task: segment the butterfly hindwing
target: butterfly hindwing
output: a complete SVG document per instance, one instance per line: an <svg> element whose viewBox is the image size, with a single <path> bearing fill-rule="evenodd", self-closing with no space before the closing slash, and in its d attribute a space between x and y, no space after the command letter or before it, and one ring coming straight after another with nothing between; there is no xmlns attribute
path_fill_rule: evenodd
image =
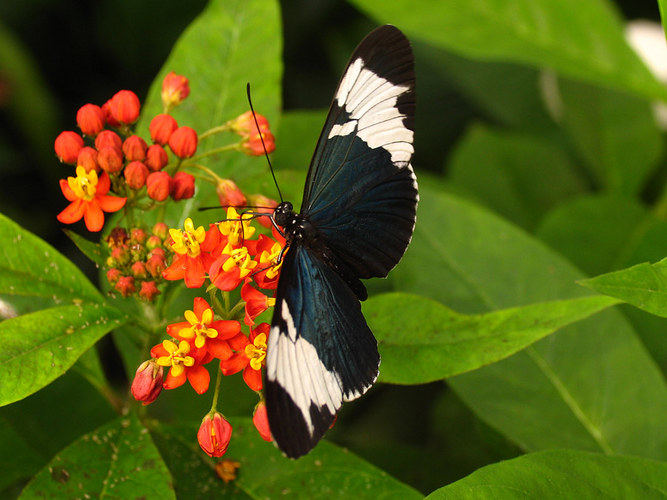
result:
<svg viewBox="0 0 667 500"><path fill-rule="evenodd" d="M360 278L384 277L400 260L410 240L415 222L418 197L416 179L410 163L413 151L413 125L415 101L413 57L408 40L394 26L383 26L370 33L354 52L339 84L313 158L306 183L301 211L326 238L329 246Z"/></svg>
<svg viewBox="0 0 667 500"><path fill-rule="evenodd" d="M290 248L285 257L278 287L273 321L269 336L266 363L265 393L272 436L279 448L289 457L295 458L308 452L331 426L341 403L358 398L371 386L377 377L380 358L377 349L377 343L363 317L358 299L345 282L326 264L304 247L296 245Z"/></svg>

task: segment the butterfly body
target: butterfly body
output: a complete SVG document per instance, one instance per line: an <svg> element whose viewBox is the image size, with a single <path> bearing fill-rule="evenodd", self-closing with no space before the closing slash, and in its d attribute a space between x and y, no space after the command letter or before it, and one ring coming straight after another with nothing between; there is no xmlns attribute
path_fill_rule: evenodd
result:
<svg viewBox="0 0 667 500"><path fill-rule="evenodd" d="M342 403L358 398L370 388L377 378L380 360L376 341L362 314L360 302L368 297L361 279L386 276L401 258L410 241L415 222L418 197L416 179L410 163L413 150L414 82L413 58L408 40L394 26L383 26L370 33L355 50L339 84L308 172L301 210L297 213L290 202L280 203L271 217L287 238L267 352L267 367L264 386L270 428L275 443L288 457L295 458L310 451L332 424Z"/></svg>

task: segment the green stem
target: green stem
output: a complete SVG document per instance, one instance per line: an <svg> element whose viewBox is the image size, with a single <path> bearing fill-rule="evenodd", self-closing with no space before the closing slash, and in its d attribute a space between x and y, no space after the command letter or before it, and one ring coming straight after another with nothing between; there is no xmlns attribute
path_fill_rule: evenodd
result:
<svg viewBox="0 0 667 500"><path fill-rule="evenodd" d="M222 372L218 367L217 373L217 377L210 413L213 414L217 411L217 405L220 391L222 376Z"/></svg>
<svg viewBox="0 0 667 500"><path fill-rule="evenodd" d="M199 140L202 140L208 137L216 134L222 132L224 132L230 129L229 123L225 123L225 124L215 127L212 128L206 131L199 135Z"/></svg>
<svg viewBox="0 0 667 500"><path fill-rule="evenodd" d="M212 149L206 152L192 157L191 160L198 160L202 158L208 157L222 152L231 151L236 151L240 150L241 143L236 143Z"/></svg>

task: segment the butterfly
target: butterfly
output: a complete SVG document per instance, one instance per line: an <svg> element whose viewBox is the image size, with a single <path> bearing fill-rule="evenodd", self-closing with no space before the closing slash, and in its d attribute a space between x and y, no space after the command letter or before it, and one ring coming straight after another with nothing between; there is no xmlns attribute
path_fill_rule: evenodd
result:
<svg viewBox="0 0 667 500"><path fill-rule="evenodd" d="M415 97L414 60L408 39L396 28L387 24L371 32L354 51L339 83L311 162L305 185L301 210L297 213L290 202L280 202L271 217L287 238L267 348L264 388L269 425L274 442L287 457L296 458L309 452L332 425L342 403L358 398L372 386L378 376L380 360L377 343L362 314L360 302L368 297L361 279L386 276L402 257L411 239L415 224L418 199L417 181L410 162L413 152Z"/></svg>

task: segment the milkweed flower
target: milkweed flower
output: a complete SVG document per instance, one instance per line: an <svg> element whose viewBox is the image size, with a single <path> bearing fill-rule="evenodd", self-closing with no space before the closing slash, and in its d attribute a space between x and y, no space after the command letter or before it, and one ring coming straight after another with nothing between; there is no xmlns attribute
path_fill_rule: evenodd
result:
<svg viewBox="0 0 667 500"><path fill-rule="evenodd" d="M220 368L224 376L235 374L243 369L243 379L250 388L255 391L262 391L262 377L261 370L265 363L268 336L270 325L267 323L261 323L256 327L251 329L249 338L242 334L236 336L229 340L230 345L235 352L228 360L221 360L220 364Z"/></svg>
<svg viewBox="0 0 667 500"><path fill-rule="evenodd" d="M151 349L151 356L157 359L157 365L170 368L163 385L165 389L173 389L181 386L187 380L198 394L202 394L207 391L210 381L210 376L208 371L203 365L212 359L209 353L205 350L193 348L189 342L184 340L180 341L178 345L170 340L164 340L162 343L155 346Z"/></svg>
<svg viewBox="0 0 667 500"><path fill-rule="evenodd" d="M226 291L234 290L251 272L257 266L257 262L252 259L246 246L235 248L228 242L223 249L219 258L212 263L209 269L209 277L211 281L219 290Z"/></svg>
<svg viewBox="0 0 667 500"><path fill-rule="evenodd" d="M202 450L212 457L220 457L226 452L232 433L232 426L218 411L213 414L207 414L202 421L200 428L197 434L198 441Z"/></svg>
<svg viewBox="0 0 667 500"><path fill-rule="evenodd" d="M191 218L187 218L184 223L184 229L170 229L169 233L173 242L171 248L175 254L171 265L161 273L166 280L177 280L184 279L187 288L198 288L203 285L207 270L215 260L210 253L220 242L221 235L216 225L211 225L207 232L202 225L195 229Z"/></svg>
<svg viewBox="0 0 667 500"><path fill-rule="evenodd" d="M60 186L64 196L71 202L57 217L60 222L70 224L78 221L83 218L89 231L96 232L102 229L104 222L104 212L115 212L121 209L125 204L126 198L111 196L107 195L110 188L110 182L108 174L104 171L99 178L95 170L86 171L84 167L78 166L76 170L76 177L68 177L67 180L61 179Z"/></svg>
<svg viewBox="0 0 667 500"><path fill-rule="evenodd" d="M135 376L131 386L131 392L135 399L142 402L144 406L149 404L156 400L163 388L163 367L157 364L155 360L151 360L145 361L137 368Z"/></svg>
<svg viewBox="0 0 667 500"><path fill-rule="evenodd" d="M179 75L172 71L165 76L162 83L162 87L161 96L164 108L168 110L179 105L190 94L189 81L185 76Z"/></svg>
<svg viewBox="0 0 667 500"><path fill-rule="evenodd" d="M232 351L227 341L241 332L240 322L233 320L215 320L213 310L206 300L200 297L194 298L193 310L184 311L185 321L167 325L167 333L173 337L185 340L192 340L197 349L205 348L213 356L220 359L227 359L232 356Z"/></svg>
<svg viewBox="0 0 667 500"><path fill-rule="evenodd" d="M269 297L264 294L255 288L248 282L245 282L241 289L241 296L245 303L245 324L251 326L255 324L254 319L260 314L269 308L275 306L275 298Z"/></svg>
<svg viewBox="0 0 667 500"><path fill-rule="evenodd" d="M253 423L263 440L268 442L272 441L272 439L268 419L267 411L265 402L262 399L255 407L253 414Z"/></svg>

